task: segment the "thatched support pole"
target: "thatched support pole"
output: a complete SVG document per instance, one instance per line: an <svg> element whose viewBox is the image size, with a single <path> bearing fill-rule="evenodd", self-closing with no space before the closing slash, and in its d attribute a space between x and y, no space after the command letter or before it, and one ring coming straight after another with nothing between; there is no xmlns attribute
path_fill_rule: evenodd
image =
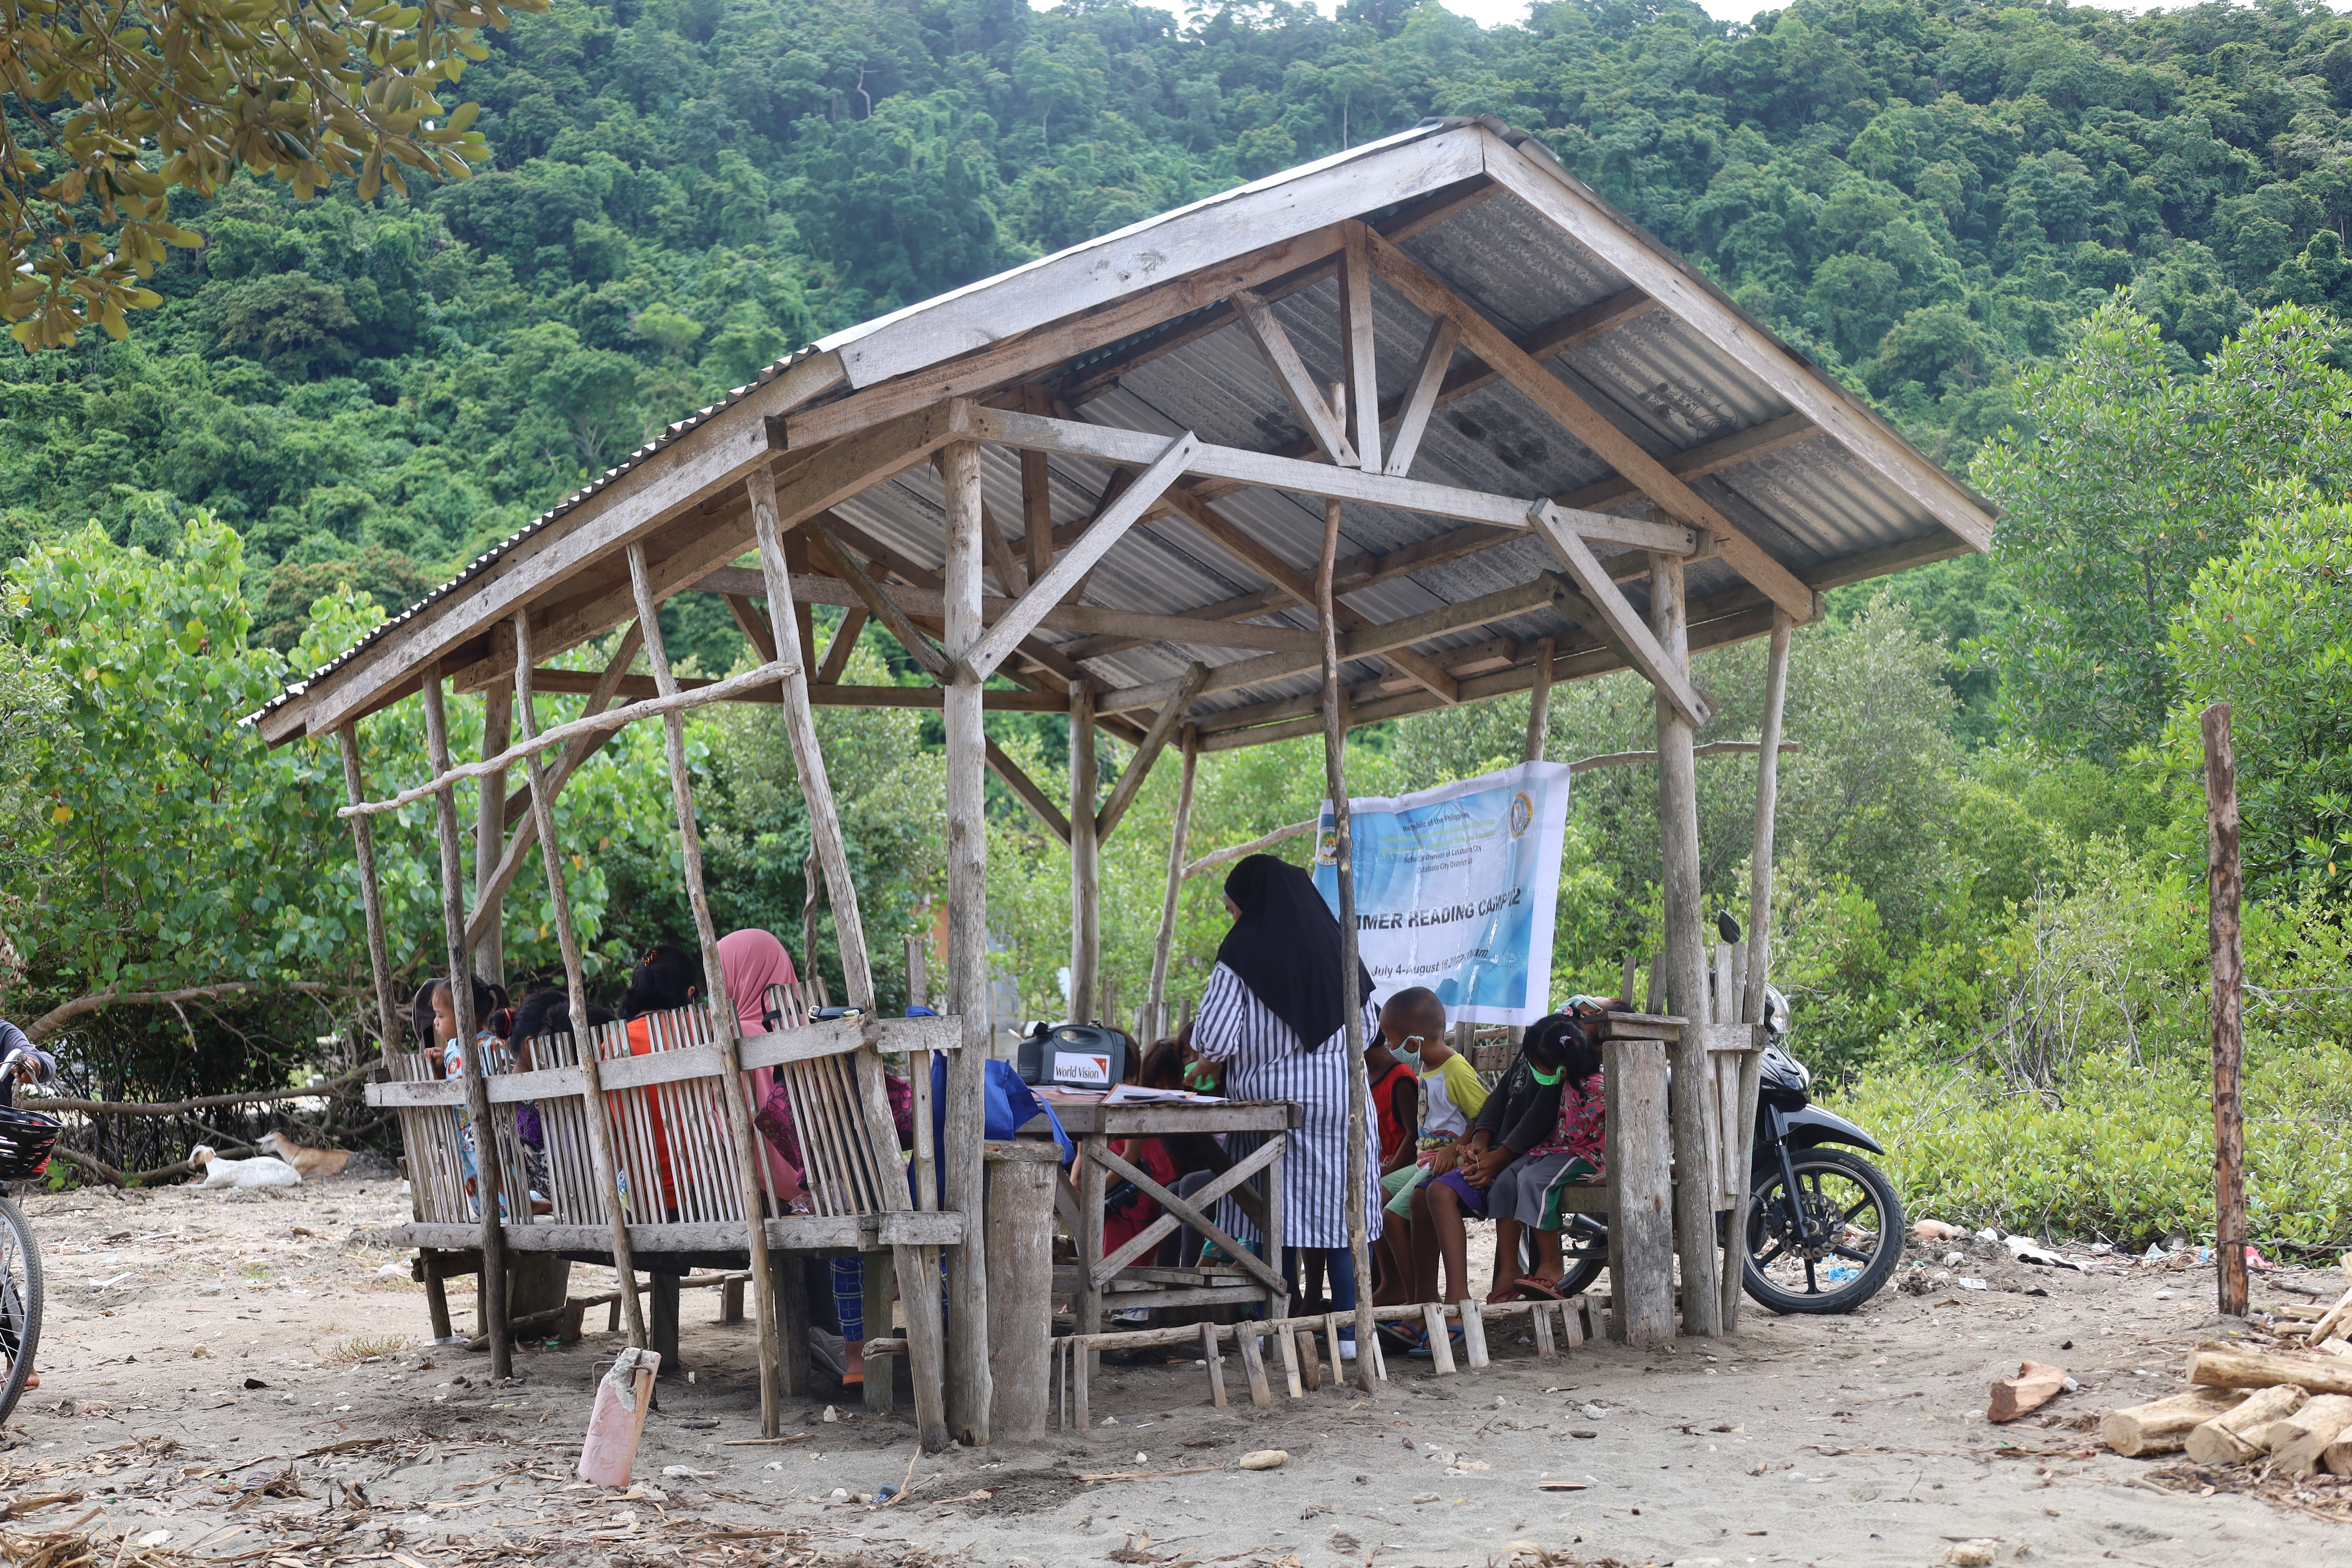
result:
<svg viewBox="0 0 2352 1568"><path fill-rule="evenodd" d="M453 1011L461 1054L475 1157L482 1261L479 1296L494 1378L511 1376L511 1343L507 1331L506 1269L500 1203L503 1182L477 1033L480 1022L474 1015L462 868L462 842L452 784L446 784L434 794L438 843L446 957ZM450 755L441 670L437 663L426 676L422 689L426 721L429 764L437 777L449 772Z"/></svg>
<svg viewBox="0 0 2352 1568"><path fill-rule="evenodd" d="M1345 710L1340 681L1333 587L1341 507L1338 500L1328 500L1316 591L1316 608L1322 642L1327 789L1333 805L1343 1010L1349 1089L1345 1206L1347 1230L1356 1284L1355 1330L1357 1381L1367 1392L1371 1388L1378 1358L1374 1343L1367 1185L1370 1176L1366 1145L1370 1107L1361 998L1357 984L1359 963L1356 896L1353 880L1351 814L1345 772ZM1302 1041L1309 1048L1320 1042Z"/></svg>
<svg viewBox="0 0 2352 1568"><path fill-rule="evenodd" d="M494 914L486 923L479 919L481 912L502 902L505 889L496 881L504 848L507 774L502 771L484 773L479 779L474 843L475 865L475 919L469 923L479 931L473 946L475 972L489 982L504 984L502 922ZM484 725L481 753L485 759L494 758L508 748L511 728L513 696L505 687L492 687L484 693Z"/></svg>
<svg viewBox="0 0 2352 1568"><path fill-rule="evenodd" d="M376 870L371 826L366 816L352 816L354 848L380 1029L380 1058L389 1067L400 1038L400 1012L392 992L392 973L380 887ZM337 731L348 798L354 805L365 799L365 785L354 721L346 721Z"/></svg>
<svg viewBox="0 0 2352 1568"><path fill-rule="evenodd" d="M1068 682L1069 703L1068 739L1071 905L1072 909L1069 1017L1079 1024L1095 1021L1100 1013L1099 966L1100 937L1099 841L1097 811L1097 735L1091 683L1082 678Z"/></svg>
<svg viewBox="0 0 2352 1568"><path fill-rule="evenodd" d="M1152 1032L1155 1037L1172 1033L1166 1001L1166 991L1179 900L1185 871L1185 858L1200 752L1198 727L1187 723L1182 731L1179 794L1172 827L1168 874L1161 917L1155 942L1148 1000Z"/></svg>
<svg viewBox="0 0 2352 1568"><path fill-rule="evenodd" d="M963 1215L963 1241L950 1255L947 1416L951 1435L972 1447L987 1444L992 1392L989 1356L982 1152L986 1064L991 1042L986 889L985 751L981 679L962 660L985 634L982 613L982 520L978 447L959 441L945 447L939 467L945 484L946 551L942 582L945 646L953 666L944 700L948 815L949 1012L961 1019L961 1046L948 1060L942 1146L938 1152L943 1205Z"/></svg>
<svg viewBox="0 0 2352 1568"><path fill-rule="evenodd" d="M604 1097L600 1060L589 1029L583 963L569 902L561 849L554 837L550 773L535 753L523 763L534 836L538 841L564 971L574 1047L583 1082L591 1159L610 1221L614 1258L629 1343L641 1349L648 1343L625 1206L621 1198L612 1123ZM532 685L533 659L527 609L514 616L517 652L513 714L526 742L535 736L537 729Z"/></svg>
<svg viewBox="0 0 2352 1568"><path fill-rule="evenodd" d="M716 933L703 881L699 838L686 755L683 713L674 710L664 714L667 759L681 844L683 878L698 939L713 1036L723 1067L719 1095L735 1158L760 1336L760 1378L762 1436L781 1436L782 1361L781 1339L774 1305L758 1159L740 1058L736 1000L726 994ZM633 542L625 550L647 663L662 699L678 691L657 624L658 608L643 545Z"/></svg>
<svg viewBox="0 0 2352 1568"><path fill-rule="evenodd" d="M1696 1088L1710 1081L1706 1048L1708 1015L1706 950L1703 940L1693 725L1660 689L1656 710L1664 931L1663 947L1671 1006L1687 1020L1673 1050L1673 1069L1681 1083ZM1710 1169L1704 1093L1675 1095L1671 1108L1672 1142L1687 1198L1675 1205L1676 1252L1681 1263L1684 1333L1710 1337L1721 1334L1720 1257L1716 1246L1713 1199L1698 1197L1705 1184L1696 1175ZM1679 556L1651 554L1652 626L1668 670L1687 679L1689 661L1684 563Z"/></svg>

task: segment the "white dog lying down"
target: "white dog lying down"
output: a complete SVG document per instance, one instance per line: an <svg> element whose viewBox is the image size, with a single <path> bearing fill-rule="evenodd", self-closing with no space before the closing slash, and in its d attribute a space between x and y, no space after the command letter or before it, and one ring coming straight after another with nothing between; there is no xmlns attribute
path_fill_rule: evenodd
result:
<svg viewBox="0 0 2352 1568"><path fill-rule="evenodd" d="M236 1160L219 1157L209 1145L196 1145L191 1152L190 1162L204 1170L203 1179L194 1184L208 1188L290 1186L301 1184L303 1178L292 1166L278 1159L267 1157Z"/></svg>

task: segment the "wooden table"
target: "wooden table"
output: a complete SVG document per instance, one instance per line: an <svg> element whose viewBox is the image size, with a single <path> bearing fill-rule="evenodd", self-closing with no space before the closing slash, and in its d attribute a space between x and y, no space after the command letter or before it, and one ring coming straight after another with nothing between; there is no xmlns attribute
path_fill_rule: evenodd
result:
<svg viewBox="0 0 2352 1568"><path fill-rule="evenodd" d="M1219 1105L1139 1105L1111 1107L1097 1101L1056 1101L1054 1112L1078 1146L1075 1184L1066 1173L1058 1178L1057 1208L1076 1242L1079 1263L1069 1278L1077 1333L1100 1332L1108 1299L1122 1309L1235 1303L1264 1304L1270 1316L1280 1316L1289 1291L1281 1268L1281 1163L1290 1131L1303 1121L1303 1107L1288 1101L1230 1102ZM1109 1148L1114 1139L1226 1132L1260 1132L1265 1141L1186 1200ZM1161 1215L1112 1254L1103 1257L1105 1192L1115 1180L1128 1181L1160 1205ZM1209 1268L1170 1269L1139 1265L1181 1225L1188 1225L1223 1248L1228 1259ZM1260 1206L1242 1184L1262 1172L1265 1179L1261 1225L1263 1257L1215 1225L1213 1215L1217 1200L1232 1194L1245 1210Z"/></svg>

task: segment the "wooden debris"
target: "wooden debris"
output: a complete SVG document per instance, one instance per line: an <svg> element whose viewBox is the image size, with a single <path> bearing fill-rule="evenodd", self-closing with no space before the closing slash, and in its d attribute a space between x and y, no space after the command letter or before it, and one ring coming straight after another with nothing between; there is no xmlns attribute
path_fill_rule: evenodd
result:
<svg viewBox="0 0 2352 1568"><path fill-rule="evenodd" d="M2266 1389L2287 1384L2298 1384L2309 1394L2352 1394L2352 1359L2293 1352L2252 1351L2209 1344L2191 1352L2188 1373L2190 1384L2226 1388Z"/></svg>
<svg viewBox="0 0 2352 1568"><path fill-rule="evenodd" d="M2330 1473L2341 1478L2352 1479L2352 1434L2340 1437L2327 1447L2323 1456L2324 1464Z"/></svg>
<svg viewBox="0 0 2352 1568"><path fill-rule="evenodd" d="M2262 1440L2273 1425L2295 1413L2310 1397L2303 1388L2292 1384L2283 1384L2259 1390L2236 1407L2191 1429L2184 1444L2188 1457L2196 1463L2217 1468L2248 1462L2266 1451Z"/></svg>
<svg viewBox="0 0 2352 1568"><path fill-rule="evenodd" d="M2183 1393L2150 1403L2109 1411L2100 1419L2100 1436L2113 1452L2125 1457L2137 1457L2179 1451L2190 1430L2242 1404L2246 1396L2242 1391L2194 1387Z"/></svg>
<svg viewBox="0 0 2352 1568"><path fill-rule="evenodd" d="M2067 1391L2073 1381L2064 1368L2028 1360L2021 1363L2017 1376L1993 1382L1987 1418L1995 1423L2006 1423L2039 1408L2059 1394Z"/></svg>
<svg viewBox="0 0 2352 1568"><path fill-rule="evenodd" d="M2320 1469L2327 1448L2352 1429L2352 1396L2324 1395L2309 1400L2289 1418L2274 1425L2266 1435L2274 1465L2287 1475L2297 1478L2307 1477Z"/></svg>

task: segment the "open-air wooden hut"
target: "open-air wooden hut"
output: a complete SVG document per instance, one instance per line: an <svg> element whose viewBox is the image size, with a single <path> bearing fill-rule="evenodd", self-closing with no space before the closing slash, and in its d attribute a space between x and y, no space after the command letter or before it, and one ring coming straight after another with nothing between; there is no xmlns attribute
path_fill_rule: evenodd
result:
<svg viewBox="0 0 2352 1568"><path fill-rule="evenodd" d="M987 1440L990 1402L980 1096L987 1035L982 769L992 767L1072 850L1074 1016L1096 1011L1097 850L1171 741L1183 757L1323 732L1339 797L1347 727L1630 667L1656 687L1667 930L1663 987L1683 1007L1705 994L1691 750L1710 707L1688 674L1691 652L1769 634L1775 640L1758 879L1769 875L1769 780L1788 628L1818 617L1823 590L1989 545L1993 510L1562 169L1540 142L1488 120L1444 120L1259 181L824 339L660 436L256 716L269 741L341 737L363 874L373 880L364 720L421 692L437 773L395 799L436 795L450 967L496 939L501 892L527 861L551 883L572 991L582 989L547 805L614 721L664 720L692 907L716 982L678 715L704 700L782 702L838 931L850 1004L873 1008L866 942L809 710L819 704L940 707L949 760L947 1020L803 1021L739 1040L730 1005L675 1025L674 1049L634 1057L608 1037L529 1074L377 1086L412 1119L459 1098L505 1148L515 1101L562 1107L591 1155L555 1173L557 1213L499 1221L499 1159L485 1158L477 1204L450 1172L417 1171L417 1247L480 1255L497 1355L504 1254L548 1249L620 1261L653 1254L750 1262L761 1307L766 1421L774 1430L783 1340L768 1256L823 1246L894 1249L909 1278L948 1258L944 1346L930 1291L906 1293L924 1436ZM831 1196L819 1215L767 1215L739 1072L789 1068ZM725 595L761 661L748 673L705 683L672 678L653 613L672 594ZM919 1106L915 1192L898 1177L877 1051L949 1051L943 1146ZM986 740L989 710L1068 713L1073 798L1053 801ZM843 686L846 650L871 616L932 672L929 689ZM1719 1331L1710 1214L1691 1214L1683 1238L1684 1331ZM448 694L482 693L490 757L460 766L446 755ZM628 626L601 679L540 668L539 660ZM597 720L537 732L532 690L589 693ZM1107 799L1096 798L1093 738L1105 728L1138 748ZM651 1194L643 1148L665 1130L693 1189ZM461 866L460 781L503 852ZM435 1077L396 1052L397 1010L385 994L382 1026L396 1080ZM829 648L812 646L811 605L846 609ZM378 984L387 985L386 938L370 905Z"/></svg>

